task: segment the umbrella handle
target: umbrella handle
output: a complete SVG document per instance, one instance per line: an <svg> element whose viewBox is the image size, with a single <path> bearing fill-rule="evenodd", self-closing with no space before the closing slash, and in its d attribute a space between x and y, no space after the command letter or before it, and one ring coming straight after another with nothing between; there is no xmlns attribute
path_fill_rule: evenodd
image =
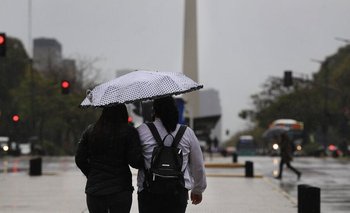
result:
<svg viewBox="0 0 350 213"><path fill-rule="evenodd" d="M92 91L88 89L86 92L86 96L88 100L92 103Z"/></svg>

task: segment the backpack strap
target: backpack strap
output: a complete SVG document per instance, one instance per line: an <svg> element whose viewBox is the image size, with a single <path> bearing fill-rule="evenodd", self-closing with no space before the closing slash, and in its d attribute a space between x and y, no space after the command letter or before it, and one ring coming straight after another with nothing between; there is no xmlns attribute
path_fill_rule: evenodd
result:
<svg viewBox="0 0 350 213"><path fill-rule="evenodd" d="M177 147L183 135L186 130L187 127L185 125L181 125L176 135L174 141L173 139L172 147L178 148Z"/></svg>
<svg viewBox="0 0 350 213"><path fill-rule="evenodd" d="M155 127L154 123L146 123L146 124L150 130L158 145L161 146L163 145L163 142L156 127Z"/></svg>

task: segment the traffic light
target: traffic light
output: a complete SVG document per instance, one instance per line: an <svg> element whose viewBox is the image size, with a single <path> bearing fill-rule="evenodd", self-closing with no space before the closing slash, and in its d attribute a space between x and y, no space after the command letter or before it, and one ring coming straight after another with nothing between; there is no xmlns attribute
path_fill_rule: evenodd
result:
<svg viewBox="0 0 350 213"><path fill-rule="evenodd" d="M20 119L19 115L18 114L14 114L12 117L12 121L15 123L18 123Z"/></svg>
<svg viewBox="0 0 350 213"><path fill-rule="evenodd" d="M6 37L6 34L4 33L0 33L0 57L5 57L6 55L6 39L7 41Z"/></svg>
<svg viewBox="0 0 350 213"><path fill-rule="evenodd" d="M286 87L288 87L293 85L293 82L292 71L286 71L284 72L284 76L283 85Z"/></svg>
<svg viewBox="0 0 350 213"><path fill-rule="evenodd" d="M65 95L70 93L70 82L66 80L62 80L61 83L61 93Z"/></svg>
<svg viewBox="0 0 350 213"><path fill-rule="evenodd" d="M128 118L128 124L132 126L134 126L133 118L130 116Z"/></svg>

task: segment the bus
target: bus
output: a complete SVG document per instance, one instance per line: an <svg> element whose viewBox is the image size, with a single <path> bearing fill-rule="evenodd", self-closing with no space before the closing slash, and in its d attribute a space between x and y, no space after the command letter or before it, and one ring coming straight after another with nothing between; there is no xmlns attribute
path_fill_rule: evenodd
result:
<svg viewBox="0 0 350 213"><path fill-rule="evenodd" d="M256 144L255 144L253 136L249 135L243 135L239 137L239 140L236 147L237 153L239 155L251 156L256 154Z"/></svg>
<svg viewBox="0 0 350 213"><path fill-rule="evenodd" d="M302 136L304 128L304 124L303 122L292 119L276 119L278 120L274 120L269 126L269 129L280 127L285 128L294 148L295 154L299 154L302 150L302 141L303 143ZM271 141L270 148L270 153L273 155L277 155L279 152L279 148L278 141Z"/></svg>

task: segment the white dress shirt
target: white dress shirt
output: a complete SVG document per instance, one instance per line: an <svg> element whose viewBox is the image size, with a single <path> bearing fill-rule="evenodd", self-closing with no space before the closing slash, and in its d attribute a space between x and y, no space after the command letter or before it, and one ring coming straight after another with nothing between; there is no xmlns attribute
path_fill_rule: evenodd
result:
<svg viewBox="0 0 350 213"><path fill-rule="evenodd" d="M182 149L183 157L183 163L182 170L184 173L185 187L189 190L196 194L200 194L203 193L207 185L203 160L203 155L197 138L191 128L187 127L185 132L180 142L178 148ZM153 150L156 145L156 141L153 136L150 130L146 124L141 124L137 129L139 133L140 138L143 149L143 154L145 162L145 166L147 169L150 168L150 163L152 155ZM168 134L162 123L160 119L156 118L154 122L159 134L162 139ZM143 170L139 170L137 180L138 191L143 191L143 184L145 175ZM170 133L175 137L176 134L180 127L179 123L174 132ZM167 139L164 144L169 146Z"/></svg>

